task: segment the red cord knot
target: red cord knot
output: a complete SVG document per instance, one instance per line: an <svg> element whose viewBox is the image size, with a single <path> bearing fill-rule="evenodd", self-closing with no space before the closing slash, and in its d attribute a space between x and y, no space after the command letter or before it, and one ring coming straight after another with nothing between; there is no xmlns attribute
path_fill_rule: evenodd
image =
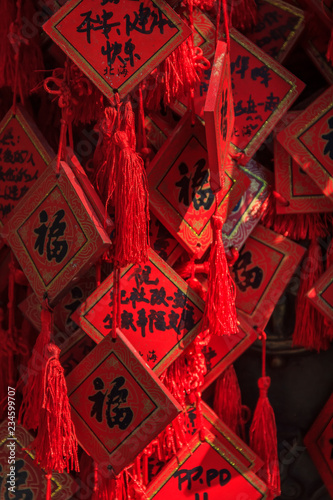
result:
<svg viewBox="0 0 333 500"><path fill-rule="evenodd" d="M133 147L130 145L128 135L123 131L117 131L114 135L114 141L117 146L121 149L123 150L128 149L133 150Z"/></svg>
<svg viewBox="0 0 333 500"><path fill-rule="evenodd" d="M258 386L260 391L260 396L263 397L267 396L267 393L271 383L271 381L270 377L266 376L267 377L263 377L259 378L258 382Z"/></svg>
<svg viewBox="0 0 333 500"><path fill-rule="evenodd" d="M229 250L229 255L226 255L227 261L229 266L233 266L236 261L237 261L239 257L239 253L238 251L235 247L231 247Z"/></svg>
<svg viewBox="0 0 333 500"><path fill-rule="evenodd" d="M223 221L222 217L218 216L219 215L214 215L213 218L214 233L221 234L222 229L223 225Z"/></svg>
<svg viewBox="0 0 333 500"><path fill-rule="evenodd" d="M52 343L48 343L45 347L45 354L46 356L49 360L54 358L55 359L59 360L59 356L61 351L61 349L53 343L51 342Z"/></svg>
<svg viewBox="0 0 333 500"><path fill-rule="evenodd" d="M284 197L279 193L277 191L273 190L272 193L277 203L283 206L287 206L286 207L290 205L290 202Z"/></svg>

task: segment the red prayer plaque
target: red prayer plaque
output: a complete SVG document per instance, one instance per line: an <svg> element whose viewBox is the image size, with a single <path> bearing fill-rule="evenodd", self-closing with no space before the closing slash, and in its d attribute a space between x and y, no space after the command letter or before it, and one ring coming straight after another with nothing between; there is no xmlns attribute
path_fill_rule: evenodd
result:
<svg viewBox="0 0 333 500"><path fill-rule="evenodd" d="M251 29L243 33L249 40L262 49L270 56L279 62L282 63L297 41L305 26L304 11L280 0L260 0L256 2L257 8L257 24Z"/></svg>
<svg viewBox="0 0 333 500"><path fill-rule="evenodd" d="M262 467L263 462L254 451L247 446L245 442L232 431L216 414L203 400L201 403L201 409L203 420L202 425L218 439L236 458L243 466L255 473ZM188 434L193 435L200 429L197 429L197 411L195 406L189 406L185 414L187 421L186 428Z"/></svg>
<svg viewBox="0 0 333 500"><path fill-rule="evenodd" d="M321 189L315 184L311 178L290 155L279 142L275 138L274 143L274 163L275 185L275 190L285 198L289 202L288 206L278 203L276 205L276 209L278 214L297 213L302 213L325 212L333 211L333 203L328 197L324 195ZM285 125L286 127L295 119L299 116L299 112L286 114ZM283 130L284 126L276 126L276 132ZM289 119L287 115L291 115Z"/></svg>
<svg viewBox="0 0 333 500"><path fill-rule="evenodd" d="M196 254L197 258L202 257L212 241L212 231L210 220L215 211L216 203L218 207L218 214L225 219L249 185L249 179L230 159L225 167L224 189L214 194L210 185L210 172L208 166L208 155L205 136L205 129L197 119L193 127L190 114L186 114L175 129L173 134L164 144L149 166L147 173L150 192L150 200L151 210L177 240L192 254Z"/></svg>
<svg viewBox="0 0 333 500"><path fill-rule="evenodd" d="M230 69L230 60L226 43L219 41L217 44L214 61L212 68L204 109L204 116L206 131L206 139L209 159L211 188L215 192L223 188L224 174L224 166L226 158L228 154L230 141L234 125L233 100L232 95Z"/></svg>
<svg viewBox="0 0 333 500"><path fill-rule="evenodd" d="M34 461L35 454L25 449L31 444L34 439L32 435L21 425L5 421L0 424L0 498L7 500L12 499L15 491L15 498L30 500L45 500L46 496L47 485L46 472L41 469ZM77 485L71 476L64 472L62 473L52 473L51 482L51 492L52 500L68 500L72 498L77 489ZM13 477L14 490L11 489L10 478ZM9 433L13 431L13 436ZM8 475L12 472L12 476Z"/></svg>
<svg viewBox="0 0 333 500"><path fill-rule="evenodd" d="M53 316L56 335L61 339L61 343L69 336L73 334L78 329L78 325L70 317L78 307L89 297L96 287L96 272L93 266L86 274L75 281L75 284L65 296L58 302L54 308L54 312ZM41 331L41 313L42 307L40 302L34 293L31 293L24 301L19 304L20 309L24 315L38 331Z"/></svg>
<svg viewBox="0 0 333 500"><path fill-rule="evenodd" d="M269 194L269 182L267 172L265 168L254 160L250 160L245 167L240 167L245 174L250 178L250 185L227 218L223 226L222 233L222 237L226 253L229 253L231 247L238 249L242 247L248 237L254 229L260 220L262 212L263 205Z"/></svg>
<svg viewBox="0 0 333 500"><path fill-rule="evenodd" d="M236 307L243 313L250 324L261 329L265 328L277 302L282 294L303 256L306 249L291 240L260 225L257 226L248 238L239 253L239 257L231 269L231 274L236 286Z"/></svg>
<svg viewBox="0 0 333 500"><path fill-rule="evenodd" d="M332 457L333 435L333 393L303 440L313 461L325 484L331 497L333 494L333 462Z"/></svg>
<svg viewBox="0 0 333 500"><path fill-rule="evenodd" d="M62 368L63 366L65 376L67 376L84 358L97 344L87 335L81 330L77 330L75 333L62 344L61 349L60 361Z"/></svg>
<svg viewBox="0 0 333 500"><path fill-rule="evenodd" d="M202 390L205 390L209 385L215 381L217 377L241 355L258 337L256 332L246 320L242 313L238 311L237 314L237 318L239 322L239 331L235 335L226 336L211 335L208 345L202 348L202 352L205 357L207 372L204 378Z"/></svg>
<svg viewBox="0 0 333 500"><path fill-rule="evenodd" d="M148 255L149 259L145 264L137 265L130 265L121 270L119 287L121 291L120 304L120 327L123 333L153 371L159 375L177 358L196 336L200 332L204 303L188 286L151 248ZM76 311L72 317L77 324L98 344L112 330L113 310L113 275L110 275L82 305L80 309Z"/></svg>
<svg viewBox="0 0 333 500"><path fill-rule="evenodd" d="M311 288L307 294L307 296L311 301L313 305L331 321L333 321L333 264L327 270L320 278L315 284L313 288Z"/></svg>
<svg viewBox="0 0 333 500"><path fill-rule="evenodd" d="M0 123L0 228L4 224L18 203L30 189L45 170L47 166L55 156L52 150L24 108L18 105L15 112L11 108Z"/></svg>
<svg viewBox="0 0 333 500"><path fill-rule="evenodd" d="M60 175L56 176L56 161L54 161L29 191L23 200L18 204L9 221L4 227L2 231L32 287L39 301L43 301L46 292L51 305L55 304L67 291L72 286L72 282L75 277L86 272L110 244L110 240L102 225L72 171L65 162L60 162Z"/></svg>
<svg viewBox="0 0 333 500"><path fill-rule="evenodd" d="M231 71L233 90L235 124L231 144L236 152L243 152L248 159L250 159L297 97L304 88L304 84L282 66L233 28L230 30L231 44Z"/></svg>
<svg viewBox="0 0 333 500"><path fill-rule="evenodd" d="M150 219L150 244L152 249L164 260L172 267L179 257L184 253L184 249L163 225L152 213Z"/></svg>
<svg viewBox="0 0 333 500"><path fill-rule="evenodd" d="M190 29L164 0L143 0L139 2L128 0L119 0L117 3L91 0L70 0L45 23L43 28L46 32L104 94L110 99L116 89L122 99L127 94L155 68L181 43L192 33Z"/></svg>
<svg viewBox="0 0 333 500"><path fill-rule="evenodd" d="M135 457L174 419L181 410L180 406L154 373L149 369L133 346L118 328L116 341L109 335L93 349L67 377L68 394L72 409L72 417L80 444L93 459L103 466L110 464L116 474L120 473L124 468L134 461Z"/></svg>
<svg viewBox="0 0 333 500"><path fill-rule="evenodd" d="M198 432L192 439L162 470L146 491L147 498L159 500L172 498L194 500L206 500L237 499L238 494L249 500L266 498L267 487L253 472L248 470L219 440L219 439L206 429L204 438L201 442Z"/></svg>
<svg viewBox="0 0 333 500"><path fill-rule="evenodd" d="M277 135L277 139L285 149L289 152L292 157L302 168L316 183L325 195L333 199L333 85L308 107L287 127Z"/></svg>
<svg viewBox="0 0 333 500"><path fill-rule="evenodd" d="M328 45L330 40L330 31L321 26L320 32L317 36L307 37L307 38L304 44L304 48L318 69L331 86L333 83L333 65L328 62L326 58L326 54Z"/></svg>

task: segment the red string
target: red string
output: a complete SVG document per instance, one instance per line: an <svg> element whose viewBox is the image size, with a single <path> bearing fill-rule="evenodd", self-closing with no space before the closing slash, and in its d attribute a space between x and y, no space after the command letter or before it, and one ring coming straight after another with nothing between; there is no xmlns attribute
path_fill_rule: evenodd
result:
<svg viewBox="0 0 333 500"><path fill-rule="evenodd" d="M18 44L16 38L15 43L13 38L13 48L15 52L15 71L14 78L13 101L13 114L16 114L17 95L18 89L18 78L19 64L19 60L21 39ZM17 13L15 23L15 25L17 32L20 32L21 25L21 0L17 0ZM11 30L15 29L11 25ZM21 100L23 97L21 94ZM19 34L18 38L20 37L20 33Z"/></svg>
<svg viewBox="0 0 333 500"><path fill-rule="evenodd" d="M259 338L262 342L262 377L266 377L266 343L267 337L266 333L262 330L259 330Z"/></svg>
<svg viewBox="0 0 333 500"><path fill-rule="evenodd" d="M226 40L227 46L227 50L230 55L230 44L229 25L228 19L227 4L227 0L223 0L222 4L223 6L224 21L225 29Z"/></svg>
<svg viewBox="0 0 333 500"><path fill-rule="evenodd" d="M113 289L114 287L113 300L113 311L112 332L112 338L115 339L117 338L117 333L116 331L119 324L120 302L119 278L120 272L119 268L115 267L114 270L114 284Z"/></svg>

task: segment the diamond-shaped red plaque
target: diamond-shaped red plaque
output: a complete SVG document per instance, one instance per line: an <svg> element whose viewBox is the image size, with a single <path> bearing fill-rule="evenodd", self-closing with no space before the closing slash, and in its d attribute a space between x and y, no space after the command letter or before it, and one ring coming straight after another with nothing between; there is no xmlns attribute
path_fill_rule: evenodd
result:
<svg viewBox="0 0 333 500"><path fill-rule="evenodd" d="M166 500L171 498L201 500L206 500L236 499L240 495L249 500L266 498L267 487L253 472L248 470L216 437L206 429L204 440L200 441L198 432L193 438L162 470L146 491L147 499Z"/></svg>
<svg viewBox="0 0 333 500"><path fill-rule="evenodd" d="M251 470L255 473L263 466L263 462L254 451L247 446L245 442L230 429L216 414L203 400L201 403L201 409L203 420L202 425L219 439L219 440L247 469ZM193 435L198 430L197 425L197 410L195 406L189 406L186 411L186 430L188 434Z"/></svg>
<svg viewBox="0 0 333 500"><path fill-rule="evenodd" d="M305 85L282 66L234 29L233 27L230 31L231 45L230 54L235 123L231 144L237 152L243 151L245 156L250 159L303 89Z"/></svg>
<svg viewBox="0 0 333 500"><path fill-rule="evenodd" d="M333 448L333 393L318 416L308 433L305 437L304 442L314 463L324 482L330 495L333 496L333 462L332 458Z"/></svg>
<svg viewBox="0 0 333 500"><path fill-rule="evenodd" d="M126 0L118 0L117 2L88 0L70 0L42 27L46 32L109 99L113 95L114 90L118 90L120 97L124 97L179 45L183 41L191 34L190 28L182 21L171 7L163 0L144 0L140 1Z"/></svg>
<svg viewBox="0 0 333 500"><path fill-rule="evenodd" d="M34 500L43 500L46 498L47 480L45 476L46 472L34 463L34 453L25 449L33 442L33 437L21 425L17 424L14 427L14 435L15 441L8 436L9 431L8 422L5 421L0 424L0 498L8 500L14 498L13 494L13 490L7 490L11 485L8 480L12 476L9 476L11 470L10 467L14 467L14 484L15 498ZM77 485L71 476L65 473L53 473L51 479L51 490L52 500L66 500L71 499L77 489Z"/></svg>
<svg viewBox="0 0 333 500"><path fill-rule="evenodd" d="M30 283L39 301L43 301L46 292L51 305L64 294L71 285L72 279L80 273L84 273L105 250L110 244L110 240L87 198L71 170L65 162L61 162L59 175L56 175L56 161L54 161L29 191L22 202L17 206L9 221L2 230L3 234L14 253Z"/></svg>
<svg viewBox="0 0 333 500"><path fill-rule="evenodd" d="M293 158L302 168L316 183L325 195L333 199L333 85L317 99L298 116L291 124L278 134L278 140L286 150L290 153Z"/></svg>
<svg viewBox="0 0 333 500"><path fill-rule="evenodd" d="M259 224L250 235L239 253L239 257L231 269L231 274L236 286L236 307L242 311L249 323L264 330L277 302L282 294L304 254L306 249L287 238L270 230Z"/></svg>
<svg viewBox="0 0 333 500"><path fill-rule="evenodd" d="M23 107L17 106L16 111L10 109L0 124L0 227L5 223L14 208L34 184L44 171L55 155L28 114Z"/></svg>
<svg viewBox="0 0 333 500"><path fill-rule="evenodd" d="M217 193L213 193L210 183L210 172L208 164L208 156L204 126L197 119L193 127L191 114L186 114L175 129L173 135L169 137L151 163L148 172L148 179L150 191L150 202L152 210L170 232L190 253L196 254L199 259L205 252L212 242L212 231L210 220L215 211L217 203L218 213L225 219L249 185L249 179L230 159L225 166L224 188Z"/></svg>
<svg viewBox="0 0 333 500"><path fill-rule="evenodd" d="M204 306L203 302L186 284L151 248L148 255L149 259L145 264L128 266L120 271L120 327L123 333L141 355L146 363L159 375L180 355L183 350L195 337L200 332L201 320ZM113 317L113 275L110 275L82 305L80 309L74 313L72 317L77 324L98 343L111 332Z"/></svg>
<svg viewBox="0 0 333 500"><path fill-rule="evenodd" d="M314 306L318 308L330 321L333 321L333 264L327 270L320 278L315 284L313 288L307 293L307 297L310 299Z"/></svg>
<svg viewBox="0 0 333 500"><path fill-rule="evenodd" d="M220 374L244 352L257 338L257 334L245 319L241 312L237 311L237 316L239 323L238 333L228 336L211 335L208 345L204 346L202 349L206 362L207 372L204 378L204 382L202 390L206 389Z"/></svg>
<svg viewBox="0 0 333 500"><path fill-rule="evenodd" d="M333 210L333 203L331 199L324 195L322 191L312 179L275 138L274 145L274 163L275 185L275 190L287 200L289 204L276 203L276 212L280 214L289 213L327 212ZM297 112L291 112L284 116L276 128L276 132L280 132L301 114Z"/></svg>
<svg viewBox="0 0 333 500"><path fill-rule="evenodd" d="M226 43L219 41L217 44L204 110L204 116L206 128L206 137L211 177L211 186L214 192L223 187L225 160L228 154L230 141L234 125L234 117L230 70L230 61Z"/></svg>
<svg viewBox="0 0 333 500"><path fill-rule="evenodd" d="M132 462L145 446L161 432L177 415L182 409L152 371L148 368L132 345L118 329L116 341L109 335L87 355L84 359L67 377L68 394L73 411L72 416L78 439L82 447L99 463L103 466L110 464L117 474Z"/></svg>

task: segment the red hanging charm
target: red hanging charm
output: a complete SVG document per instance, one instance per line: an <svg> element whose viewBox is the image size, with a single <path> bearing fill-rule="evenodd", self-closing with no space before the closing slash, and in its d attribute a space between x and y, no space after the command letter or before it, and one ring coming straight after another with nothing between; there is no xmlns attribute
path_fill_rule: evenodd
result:
<svg viewBox="0 0 333 500"><path fill-rule="evenodd" d="M267 498L271 500L280 495L280 479L279 464L277 450L277 445L276 426L274 413L267 396L267 392L270 386L270 377L266 376L266 334L262 330L261 334L262 346L262 376L258 381L258 385L260 393L256 408L254 414L250 430L249 442L250 446L264 461L264 467L256 473L263 481L267 483L269 490Z"/></svg>
<svg viewBox="0 0 333 500"><path fill-rule="evenodd" d="M214 405L214 410L224 423L235 433L240 436L244 436L244 429L242 429L242 409L241 394L236 373L233 365L230 365L218 379L215 390Z"/></svg>
<svg viewBox="0 0 333 500"><path fill-rule="evenodd" d="M39 421L38 433L36 438L31 445L30 449L36 450L36 455L35 460L41 467L49 473L53 470L59 472L74 470L79 471L77 452L77 444L75 430L71 418L71 411L67 394L67 388L64 376L64 372L59 361L59 356L60 350L54 343L49 343L45 349L45 354L47 358L46 364L43 373L42 406L33 409L40 414Z"/></svg>
<svg viewBox="0 0 333 500"><path fill-rule="evenodd" d="M210 257L209 285L204 316L204 326L209 329L211 334L222 335L228 335L238 333L236 308L235 307L235 286L230 275L222 240L222 228L223 222L221 217L217 216L213 216L213 242Z"/></svg>

